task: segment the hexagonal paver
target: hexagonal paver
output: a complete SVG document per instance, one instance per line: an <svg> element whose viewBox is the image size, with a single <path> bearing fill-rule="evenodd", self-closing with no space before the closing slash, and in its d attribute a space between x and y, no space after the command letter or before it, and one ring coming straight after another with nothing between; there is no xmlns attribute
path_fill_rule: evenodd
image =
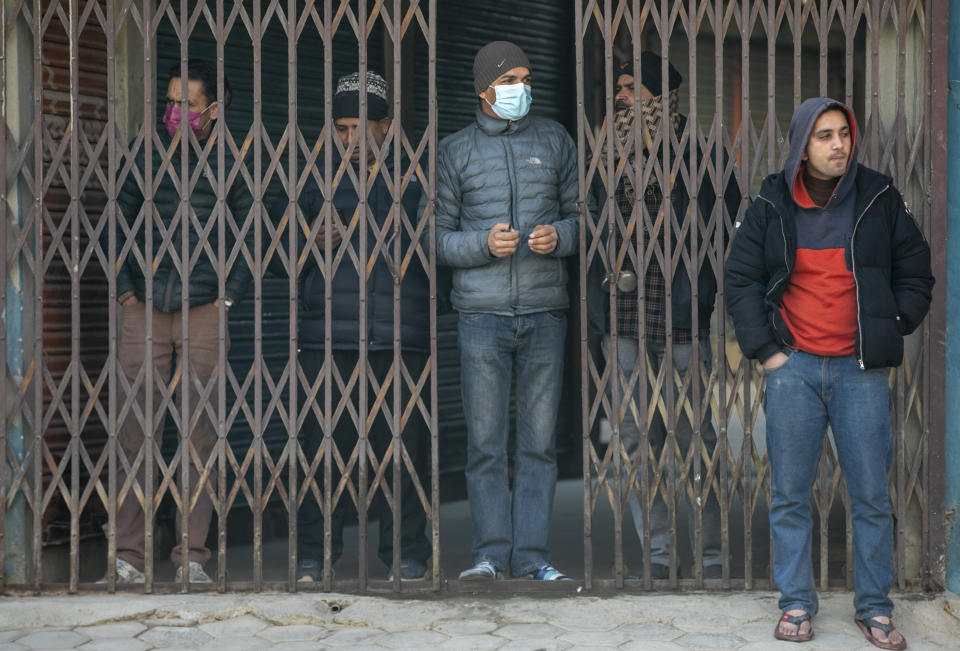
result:
<svg viewBox="0 0 960 651"><path fill-rule="evenodd" d="M689 649L735 649L744 644L744 640L735 636L716 634L696 634L690 633L674 641L678 644Z"/></svg>
<svg viewBox="0 0 960 651"><path fill-rule="evenodd" d="M73 629L77 632L85 635L92 639L103 638L132 638L137 636L145 630L146 626L138 622L132 621L125 621L123 622L116 622L99 625L80 627Z"/></svg>
<svg viewBox="0 0 960 651"><path fill-rule="evenodd" d="M331 632L328 636L324 638L323 646L336 646L353 647L365 644L372 644L377 640L384 636L384 632L379 630L371 629L340 629Z"/></svg>
<svg viewBox="0 0 960 651"><path fill-rule="evenodd" d="M541 623L529 623L527 624L513 624L504 626L496 630L493 634L504 638L517 640L522 639L541 639L545 640L557 638L566 631L551 624Z"/></svg>
<svg viewBox="0 0 960 651"><path fill-rule="evenodd" d="M328 635L329 631L323 627L311 625L292 625L288 626L269 626L256 634L259 637L274 642L314 641Z"/></svg>
<svg viewBox="0 0 960 651"><path fill-rule="evenodd" d="M318 647L315 641L291 641L289 642L283 642L270 646L270 651L315 651Z"/></svg>
<svg viewBox="0 0 960 651"><path fill-rule="evenodd" d="M617 630L611 631L588 631L568 632L561 635L559 639L572 643L579 648L581 646L610 647L615 647L631 640L629 636Z"/></svg>
<svg viewBox="0 0 960 651"><path fill-rule="evenodd" d="M685 651L685 647L682 647L672 642L664 641L659 641L637 640L622 645L618 648L625 651Z"/></svg>
<svg viewBox="0 0 960 651"><path fill-rule="evenodd" d="M494 622L487 620L446 620L434 625L433 629L450 636L468 636L482 634L491 632L497 629L498 625Z"/></svg>
<svg viewBox="0 0 960 651"><path fill-rule="evenodd" d="M560 651L572 647L569 643L556 640L547 640L523 639L521 640L513 640L500 647L500 651Z"/></svg>
<svg viewBox="0 0 960 651"><path fill-rule="evenodd" d="M207 623L197 627L215 638L231 637L238 638L251 637L268 627L268 623L248 614L243 616Z"/></svg>
<svg viewBox="0 0 960 651"><path fill-rule="evenodd" d="M496 649L502 646L505 642L504 638L496 637L492 635L484 634L479 635L469 635L454 637L447 640L440 645L442 649L459 649L463 650L484 649Z"/></svg>
<svg viewBox="0 0 960 651"><path fill-rule="evenodd" d="M151 645L162 647L192 647L201 645L211 640L211 636L205 632L195 627L173 626L158 626L147 631L140 635L139 639Z"/></svg>
<svg viewBox="0 0 960 651"><path fill-rule="evenodd" d="M653 622L655 623L632 623L622 625L613 630L627 636L628 640L637 640L668 641L673 640L683 635L683 632L669 625Z"/></svg>
<svg viewBox="0 0 960 651"><path fill-rule="evenodd" d="M223 637L214 639L200 647L203 651L259 651L265 647L264 639L254 637Z"/></svg>
<svg viewBox="0 0 960 651"><path fill-rule="evenodd" d="M850 635L842 633L838 633L815 631L815 636L813 641L817 649L839 649L843 650L854 649L861 647L867 648L871 646L862 635ZM957 645L957 640L953 639L953 645Z"/></svg>
<svg viewBox="0 0 960 651"><path fill-rule="evenodd" d="M422 649L442 644L449 639L446 635L433 631L402 631L404 632L392 633L387 634L378 640L378 644L390 648L413 648Z"/></svg>
<svg viewBox="0 0 960 651"><path fill-rule="evenodd" d="M24 647L32 649L69 649L80 645L90 640L85 636L73 631L38 631L17 639L16 643Z"/></svg>
<svg viewBox="0 0 960 651"><path fill-rule="evenodd" d="M129 638L102 638L93 640L79 647L84 651L143 651L151 646L137 639L133 639Z"/></svg>

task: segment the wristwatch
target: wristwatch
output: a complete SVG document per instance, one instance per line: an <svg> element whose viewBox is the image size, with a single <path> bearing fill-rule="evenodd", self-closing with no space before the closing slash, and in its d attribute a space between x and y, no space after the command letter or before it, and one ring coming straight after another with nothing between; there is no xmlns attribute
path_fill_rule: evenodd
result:
<svg viewBox="0 0 960 651"><path fill-rule="evenodd" d="M229 309L230 307L231 309L234 304L234 300L228 297L225 297L223 302L225 307Z"/></svg>

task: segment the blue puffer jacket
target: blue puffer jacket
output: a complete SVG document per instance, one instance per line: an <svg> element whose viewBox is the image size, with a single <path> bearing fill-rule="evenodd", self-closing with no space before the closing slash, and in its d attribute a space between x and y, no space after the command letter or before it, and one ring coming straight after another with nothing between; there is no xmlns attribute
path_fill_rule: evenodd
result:
<svg viewBox="0 0 960 651"><path fill-rule="evenodd" d="M453 267L452 305L459 311L514 315L568 308L567 274L563 257L577 253L579 230L577 208L578 190L576 145L561 125L551 120L529 116L517 121L504 121L487 115L477 108L475 123L442 140L438 152L438 179L436 217L437 253L439 263ZM508 223L521 234L515 254L499 259L490 254L487 243L488 231L498 222ZM534 254L525 243L532 230L539 224L554 224L559 237L556 249L549 255Z"/></svg>
<svg viewBox="0 0 960 651"><path fill-rule="evenodd" d="M367 267L366 322L364 332L368 350L392 350L394 326L394 275L385 255L393 257L393 194L379 171L376 178L368 181L367 205L371 218L367 221L366 260L360 258L360 227L354 229L351 240L353 255L348 250L340 259L332 280L332 348L344 350L358 350L360 346L360 277L354 255L358 258L361 269ZM410 258L401 281L401 345L404 351L429 352L429 280L418 254L410 253L411 239L405 225L400 222L401 267L405 258ZM298 340L301 348L324 349L326 308L325 279L317 257L309 252L301 273ZM348 225L354 220L359 198L350 175L344 172L333 194L333 203ZM311 224L323 207L324 197L312 174L298 195L298 203L305 217ZM417 174L410 174L400 204L412 226L416 225L418 205L422 191ZM285 229L280 235L280 247L269 263L269 270L280 275L286 275L284 260L289 235ZM271 206L270 215L274 224L278 225L289 207L285 198ZM377 230L385 229L386 248L377 248ZM393 178L393 153L388 153L385 163L387 174ZM302 227L298 233L298 254L302 256L305 239ZM401 160L401 169L405 175L410 163L405 155ZM340 162L334 160L334 176ZM323 178L323 168L320 164L319 177Z"/></svg>

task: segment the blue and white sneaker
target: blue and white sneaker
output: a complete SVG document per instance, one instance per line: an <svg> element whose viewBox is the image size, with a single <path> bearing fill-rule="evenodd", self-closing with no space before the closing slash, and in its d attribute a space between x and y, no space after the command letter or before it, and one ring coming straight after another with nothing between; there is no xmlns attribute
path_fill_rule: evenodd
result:
<svg viewBox="0 0 960 651"><path fill-rule="evenodd" d="M545 565L535 572L533 572L528 575L531 579L541 581L572 581L572 579L557 570L551 565Z"/></svg>
<svg viewBox="0 0 960 651"><path fill-rule="evenodd" d="M500 571L490 561L481 561L472 567L460 573L459 580L472 582L477 581L491 581L500 579L502 576Z"/></svg>

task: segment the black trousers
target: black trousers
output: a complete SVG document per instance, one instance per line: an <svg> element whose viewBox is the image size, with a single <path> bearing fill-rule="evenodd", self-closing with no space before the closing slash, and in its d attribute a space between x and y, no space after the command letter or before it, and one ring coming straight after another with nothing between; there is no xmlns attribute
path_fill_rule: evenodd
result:
<svg viewBox="0 0 960 651"><path fill-rule="evenodd" d="M404 463L400 480L401 542L401 558L425 561L431 556L431 545L425 533L426 515L407 468ZM298 551L299 559L313 559L322 564L324 517L312 489L305 497L299 510ZM428 467L429 428L419 409L413 409L401 436L425 493L429 496ZM388 567L392 562L393 516L390 502L385 498L379 484L373 485L375 474L368 465L367 474L368 490L377 492L368 513L379 520L378 558ZM349 493L345 488L334 508L331 520L332 541L331 558L334 563L342 555L344 522L356 516L357 510ZM332 438L345 464L359 441L358 431L348 408L344 409L333 426ZM367 433L368 441L378 460L382 460L393 439L392 427L380 408ZM302 446L309 462L314 461L324 437L322 426L312 408L303 424L300 434ZM369 367L381 387L388 377L393 360L393 351L369 351L367 357ZM322 371L325 351L303 349L298 356L306 378L313 383ZM359 351L335 350L331 356L346 384L359 359ZM419 377L429 360L428 354L404 352L402 358L413 379ZM367 383L368 405L372 406L376 399L376 388L370 383L367 372L362 372L360 380ZM332 391L333 415L342 396L335 380ZM342 476L334 459L332 466L333 494ZM406 384L401 378L401 410L411 397ZM315 475L322 499L323 491L323 463L322 459ZM355 410L359 405L359 382L354 385L350 398ZM387 485L393 487L393 462L392 458L384 475ZM383 404L392 411L393 390L391 385ZM358 487L358 472L356 464L351 473L354 487ZM322 404L324 389L322 382L315 399ZM422 397L429 408L429 394Z"/></svg>

